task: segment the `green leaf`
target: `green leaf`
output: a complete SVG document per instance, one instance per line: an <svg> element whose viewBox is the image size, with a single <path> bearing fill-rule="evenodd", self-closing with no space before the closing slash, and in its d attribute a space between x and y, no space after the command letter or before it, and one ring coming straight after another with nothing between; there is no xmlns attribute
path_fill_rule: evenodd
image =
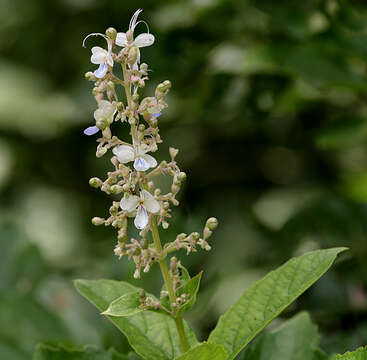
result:
<svg viewBox="0 0 367 360"><path fill-rule="evenodd" d="M147 311L128 317L113 317L107 316L125 335L135 351L145 359L154 360L165 360L172 359L181 354L179 337L174 320L166 315L151 311ZM105 310L111 302L125 294L139 290L128 283L109 280L76 280L75 285L78 291L101 311ZM194 346L198 343L194 334L190 328L185 323L185 329L190 346Z"/></svg>
<svg viewBox="0 0 367 360"><path fill-rule="evenodd" d="M313 360L328 360L329 358L329 357L325 352L320 349L316 349L314 353L314 355Z"/></svg>
<svg viewBox="0 0 367 360"><path fill-rule="evenodd" d="M25 353L33 353L34 347L39 341L69 341L71 337L63 321L35 300L30 297L19 294L7 292L0 292L0 339L7 339L7 342Z"/></svg>
<svg viewBox="0 0 367 360"><path fill-rule="evenodd" d="M111 302L108 307L105 311L100 314L104 315L108 315L112 316L121 317L131 316L139 313L145 310L139 307L141 304L140 299L139 292L132 292L124 295Z"/></svg>
<svg viewBox="0 0 367 360"><path fill-rule="evenodd" d="M81 348L68 347L64 345L39 344L32 360L129 360L128 356L117 353L116 351L112 349L107 352L103 350L96 348L92 346L88 346Z"/></svg>
<svg viewBox="0 0 367 360"><path fill-rule="evenodd" d="M227 360L227 354L224 348L220 345L207 343L203 343L193 348L184 354L174 360Z"/></svg>
<svg viewBox="0 0 367 360"><path fill-rule="evenodd" d="M367 359L367 345L366 347L362 347L352 352L346 352L345 354L341 355L336 355L331 359L334 360L363 360Z"/></svg>
<svg viewBox="0 0 367 360"><path fill-rule="evenodd" d="M325 273L329 268L339 253L347 248L332 248L334 249L320 250L307 253L299 257L293 258L276 270L271 272L261 280L251 286L234 305L229 308L225 314L221 316L217 325L209 337L209 342L211 342L223 345L229 354L229 359L233 359L250 341L290 304Z"/></svg>
<svg viewBox="0 0 367 360"><path fill-rule="evenodd" d="M178 313L182 313L188 310L195 304L198 290L199 290L201 278L202 276L202 270L201 272L188 281L181 289L180 288L179 295L186 293L185 294L189 295L189 300L183 305L182 305L178 311Z"/></svg>
<svg viewBox="0 0 367 360"><path fill-rule="evenodd" d="M298 360L313 359L319 342L319 337L316 326L312 322L309 315L304 311L286 322L276 330L272 332L266 332L256 341L254 345L247 349L243 357L243 360L282 360L287 359Z"/></svg>
<svg viewBox="0 0 367 360"><path fill-rule="evenodd" d="M361 143L366 139L367 135L367 123L365 118L359 117L348 117L334 123L327 128L321 130L317 135L315 140L318 147L325 150L330 149L338 149L353 146L357 144Z"/></svg>

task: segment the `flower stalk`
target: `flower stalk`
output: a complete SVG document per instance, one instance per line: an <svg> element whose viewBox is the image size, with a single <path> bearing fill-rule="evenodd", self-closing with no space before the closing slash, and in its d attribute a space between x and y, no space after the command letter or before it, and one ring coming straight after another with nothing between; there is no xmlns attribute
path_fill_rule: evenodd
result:
<svg viewBox="0 0 367 360"><path fill-rule="evenodd" d="M91 136L100 132L102 136L98 140L96 156L101 157L107 154L112 154L111 161L114 169L108 173L105 180L94 177L90 180L90 185L118 199L112 202L107 218L96 217L91 220L94 225L114 226L117 230L117 243L114 252L120 259L125 256L134 261L136 267L134 277L139 278L142 272L148 272L155 262L159 264L165 286L162 290L160 300L142 294L140 307L146 310L166 312L174 319L183 352L189 351L190 347L186 334L182 314L184 307L197 294L184 292L185 286L190 280L188 273L184 276L181 263L173 256L168 269L166 257L172 252L184 249L188 255L199 248L210 250L208 239L217 225L217 219L211 218L207 221L201 236L197 231L188 235L181 233L173 240L162 245L159 232L159 226L164 230L168 228L172 210L171 206L178 206L179 202L176 198L186 177L185 173L181 171L176 161L178 150L171 147L169 151L171 160L158 162L151 154L158 150L158 146L162 141L159 132L159 122L164 110L168 106L165 99L172 84L167 80L157 85L154 96L140 99L139 91L148 79L148 65L141 62L140 48L152 45L156 38L148 32L135 36L134 32L139 23L146 23L137 19L142 10L138 10L133 15L127 32L118 32L112 28L106 29L106 34L94 33L87 36L85 40L92 35L101 36L107 41L107 49L92 47L91 62L100 66L93 72L88 72L85 77L94 83L93 94L99 107L94 113L95 124L84 130L85 135ZM120 139L112 133L116 122L130 126L131 141ZM171 190L165 193L154 184L156 176L172 176ZM128 238L132 217L140 238ZM116 63L121 65L123 76L122 80L112 72ZM120 85L124 90L126 100L119 99L116 89Z"/></svg>

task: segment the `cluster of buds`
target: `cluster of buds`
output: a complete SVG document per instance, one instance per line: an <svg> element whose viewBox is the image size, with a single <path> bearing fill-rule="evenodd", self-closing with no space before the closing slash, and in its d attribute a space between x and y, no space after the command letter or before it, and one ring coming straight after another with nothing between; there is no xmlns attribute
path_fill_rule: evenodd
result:
<svg viewBox="0 0 367 360"><path fill-rule="evenodd" d="M135 31L138 24L146 24L137 20L141 10L137 10L132 17L128 31L118 32L112 28L107 29L106 34L94 33L87 36L83 43L91 36L101 36L107 41L107 49L96 46L92 48L91 62L99 66L95 71L86 73L86 79L95 83L92 92L98 105L94 113L95 124L85 129L83 133L89 136L101 133L97 141L96 157L100 157L110 153L113 170L108 172L105 180L94 177L90 179L90 185L101 190L107 194L118 197L113 201L107 218L95 217L91 220L94 225L112 226L117 229L117 244L114 251L119 258L126 256L134 261L136 268L134 276L138 278L142 272L148 272L154 262L162 261L172 251L183 249L188 253L196 251L197 246L210 251L210 246L207 241L217 224L217 219L211 218L207 221L202 236L195 232L189 235L181 234L173 241L166 244L163 248L158 246L149 238L149 234L158 231L158 227L168 228L171 215L171 205L176 206L180 203L176 198L187 175L181 171L176 162L178 150L174 148L169 149L170 161L158 162L152 154L158 150L158 146L162 141L159 132L159 119L167 105L165 99L171 87L171 82L167 80L157 85L153 96L140 99L139 89L144 88L148 77L149 66L141 61L140 49L153 44L155 40L154 36L148 32L135 36ZM116 122L126 124L130 129L130 138L124 141L112 133ZM154 180L158 176L171 176L172 182L169 192L164 192L155 186ZM139 232L140 239L128 238L130 218ZM146 308L159 306L147 298L142 303ZM119 78L113 70L117 64L121 66L123 77ZM125 100L118 97L121 87L125 92ZM186 297L182 295L177 301L184 302Z"/></svg>

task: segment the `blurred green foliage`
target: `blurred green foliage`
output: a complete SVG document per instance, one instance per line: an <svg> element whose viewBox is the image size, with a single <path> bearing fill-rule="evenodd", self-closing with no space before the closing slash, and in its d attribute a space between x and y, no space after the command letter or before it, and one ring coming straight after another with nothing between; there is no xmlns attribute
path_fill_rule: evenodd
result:
<svg viewBox="0 0 367 360"><path fill-rule="evenodd" d="M82 136L82 130L92 122L95 106L90 85L83 78L84 72L95 69L89 61L90 52L80 47L83 37L92 32L103 32L109 25L125 31L133 10L141 6L156 40L155 46L143 50L142 57L153 69L147 93L161 80L170 79L173 84L168 110L160 120L162 137L166 140L157 157L166 158L169 144L180 149L179 160L189 179L181 197L182 207L176 211L169 229L161 235L167 240L180 232L199 230L207 216L216 216L220 221L220 228L213 238L213 251L182 258L192 274L205 270L197 304L187 318L203 338L212 329L218 317L243 291L250 283L292 256L314 248L345 245L351 248L349 255L283 315L287 318L301 309L308 309L322 336L320 347L328 352L343 352L365 344L367 337L367 138L367 6L364 1L330 0L291 1L251 0L184 0L180 1L150 0L55 0L1 0L0 23L0 307L0 357L9 360L28 359L38 341L92 344L107 349L112 346L123 353L129 352L126 340L74 291L70 280L77 277L131 279L134 268L125 261L119 262L113 255L115 235L111 229L95 228L90 224L91 216L105 216L111 200L88 186L89 177L102 176L110 166L107 158L94 158L95 140ZM155 293L162 285L156 268L135 284ZM99 39L88 39L88 46L103 44Z"/></svg>

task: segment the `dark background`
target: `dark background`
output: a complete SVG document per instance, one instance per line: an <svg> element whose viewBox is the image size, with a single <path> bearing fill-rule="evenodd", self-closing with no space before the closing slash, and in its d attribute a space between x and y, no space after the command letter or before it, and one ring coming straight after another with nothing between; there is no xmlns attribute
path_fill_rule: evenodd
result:
<svg viewBox="0 0 367 360"><path fill-rule="evenodd" d="M180 195L181 207L175 210L169 229L161 233L164 240L171 240L180 232L201 231L207 217L216 216L221 224L211 239L213 250L208 253L201 251L187 258L183 252L179 256L193 274L205 269L202 289L196 307L186 317L203 340L228 306L236 300L247 286L291 257L316 248L347 246L351 249L325 276L281 316L288 317L302 309L308 310L322 333L321 347L328 352L342 352L367 343L367 101L367 4L363 1L187 0L183 1L71 0L0 0L0 357L9 360L28 360L38 341L61 341L76 344L95 344L106 348L113 346L126 353L128 346L122 335L77 294L72 285L73 278L109 278L131 281L134 268L126 259L119 262L114 256L115 234L112 228L94 228L89 221L94 216L106 216L112 199L88 185L89 177L103 175L111 168L108 157L95 159L95 137L84 137L82 130L93 123L94 100L91 94L92 84L84 80L84 73L96 68L90 62L90 47L103 44L102 39L90 38L85 49L81 47L83 37L92 32L103 32L109 25L126 32L131 14L139 7L144 8L143 19L149 22L151 31L156 37L155 45L142 50L142 58L153 70L146 94L161 81L169 78L174 86L168 98L169 108L160 119L162 137L165 141L158 153L158 159L168 158L168 145L181 149L177 159L189 178ZM134 283L158 294L162 282L156 268Z"/></svg>

